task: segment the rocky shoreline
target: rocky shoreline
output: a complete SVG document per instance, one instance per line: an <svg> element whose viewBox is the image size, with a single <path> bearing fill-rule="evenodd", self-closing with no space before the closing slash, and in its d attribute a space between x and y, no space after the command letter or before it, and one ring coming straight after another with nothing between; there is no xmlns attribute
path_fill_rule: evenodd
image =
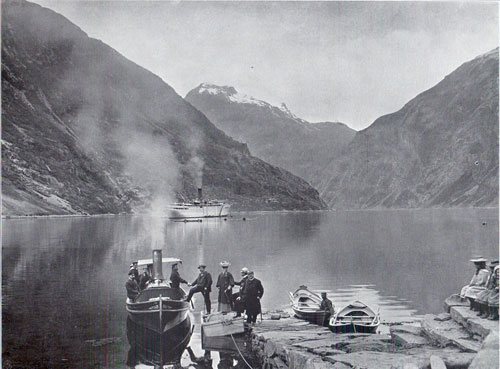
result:
<svg viewBox="0 0 500 369"><path fill-rule="evenodd" d="M459 297L451 296L444 303L445 312L439 315L427 314L420 320L410 324L397 324L390 326L389 333L379 334L334 334L327 328L318 326L296 318L284 316L275 321L276 314L265 314L264 319L253 328L251 335L251 353L263 369L324 369L328 368L341 369L361 368L368 369L429 369L442 368L455 369L486 369L499 367L498 321L491 321L477 317Z"/></svg>

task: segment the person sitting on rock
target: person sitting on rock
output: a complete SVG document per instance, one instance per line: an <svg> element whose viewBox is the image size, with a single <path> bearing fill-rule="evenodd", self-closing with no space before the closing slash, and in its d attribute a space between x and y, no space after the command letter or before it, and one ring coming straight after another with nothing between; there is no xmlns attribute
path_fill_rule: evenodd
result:
<svg viewBox="0 0 500 369"><path fill-rule="evenodd" d="M469 260L475 264L476 270L470 283L462 288L460 296L463 298L467 298L470 302L470 310L477 310L475 301L479 293L485 290L486 284L488 280L489 274L488 270L486 268L486 263L487 259L483 258L482 255Z"/></svg>
<svg viewBox="0 0 500 369"><path fill-rule="evenodd" d="M492 260L488 265L491 271L487 282L486 289L478 294L476 301L479 311L477 315L483 318L487 318L490 314L488 306L488 299L490 295L498 284L498 282L495 277L494 268L499 264L499 260Z"/></svg>
<svg viewBox="0 0 500 369"><path fill-rule="evenodd" d="M493 274L495 279L495 287L488 297L488 305L490 312L490 316L487 318L490 320L498 320L499 318L499 266L497 265L494 270Z"/></svg>

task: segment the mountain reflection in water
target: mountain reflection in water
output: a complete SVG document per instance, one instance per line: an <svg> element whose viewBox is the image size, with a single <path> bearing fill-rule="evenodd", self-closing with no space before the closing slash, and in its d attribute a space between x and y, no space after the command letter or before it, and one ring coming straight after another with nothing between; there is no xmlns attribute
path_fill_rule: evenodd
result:
<svg viewBox="0 0 500 369"><path fill-rule="evenodd" d="M13 367L66 368L98 367L103 368L124 368L129 348L126 329L127 314L125 306L127 272L131 261L150 257L152 248L161 247L165 256L175 256L184 260L179 272L188 282L196 279L198 262L203 260L215 281L220 270L220 260L230 260L229 271L239 280L239 269L246 265L264 285L263 310L289 307L288 293L303 284L314 290L327 290L336 307L341 307L349 300L359 298L369 304L379 305L382 321L404 320L419 314L441 312L443 300L469 282L473 269L469 259L475 253L490 258L498 255L498 209L429 209L425 210L309 212L293 213L260 213L236 214L227 220L211 219L198 223L178 223L163 219L153 221L147 217L131 216L37 219L3 219L2 280L2 342L3 364L11 363ZM199 330L199 313L203 306L201 296L195 296L195 330L190 344L198 358L202 355ZM214 368L220 363L218 353L212 353ZM215 288L211 297L215 306L217 301ZM186 352L182 360L190 363Z"/></svg>

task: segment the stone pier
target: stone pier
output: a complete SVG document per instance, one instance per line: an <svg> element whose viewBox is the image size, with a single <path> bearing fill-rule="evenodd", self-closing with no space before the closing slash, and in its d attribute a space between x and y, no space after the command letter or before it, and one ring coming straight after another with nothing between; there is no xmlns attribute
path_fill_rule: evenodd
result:
<svg viewBox="0 0 500 369"><path fill-rule="evenodd" d="M327 328L318 326L293 317L284 317L278 320L272 320L270 314L265 314L264 319L253 328L251 335L253 353L263 369L347 369L351 368L368 369L423 369L443 367L450 369L499 369L498 342L498 321L494 322L479 318L463 304L451 306L448 312L439 315L427 314L417 323L390 326L390 334L334 334Z"/></svg>

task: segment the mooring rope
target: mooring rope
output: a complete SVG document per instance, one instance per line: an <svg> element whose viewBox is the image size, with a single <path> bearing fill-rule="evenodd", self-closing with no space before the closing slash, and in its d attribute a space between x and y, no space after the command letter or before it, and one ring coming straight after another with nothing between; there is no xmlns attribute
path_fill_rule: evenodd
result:
<svg viewBox="0 0 500 369"><path fill-rule="evenodd" d="M232 334L230 334L230 335L235 346L239 354L245 363L248 367L248 368L253 369L252 367L246 360L242 354Z"/></svg>

